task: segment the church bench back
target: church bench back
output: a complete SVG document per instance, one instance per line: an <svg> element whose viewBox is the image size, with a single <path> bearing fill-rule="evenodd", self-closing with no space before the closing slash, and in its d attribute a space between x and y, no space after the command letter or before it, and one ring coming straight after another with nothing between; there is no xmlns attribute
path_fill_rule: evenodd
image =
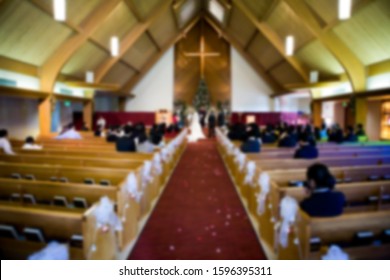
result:
<svg viewBox="0 0 390 280"><path fill-rule="evenodd" d="M328 246L333 244L342 243L347 247L343 248L349 254L351 259L375 259L390 258L390 250L376 250L381 247L390 248L389 244L383 244L379 246L367 245L361 245L357 247L366 255L357 254L356 248L350 246L356 233L366 231L373 232L374 236L379 236L383 231L390 228L390 211L382 211L355 213L347 213L337 217L325 218L314 218L299 210L297 219L295 223L294 230L289 237L289 243L287 248L282 248L279 244L279 259L312 259L319 256L318 252L310 252L310 238L317 237L321 239L321 246ZM293 241L295 237L299 237L299 242L296 246Z"/></svg>
<svg viewBox="0 0 390 280"><path fill-rule="evenodd" d="M23 155L45 155L62 156L83 157L110 158L119 158L137 160L151 160L155 154L144 153L128 152L130 153L123 152L109 151L93 150L95 151L85 150L65 150L54 148L45 148L42 150L30 150L14 149L15 153Z"/></svg>
<svg viewBox="0 0 390 280"><path fill-rule="evenodd" d="M263 170L270 170L302 168L306 168L313 164L318 162L326 165L330 167L345 166L354 166L367 165L365 166L374 165L379 165L390 164L390 155L385 156L381 156L364 156L356 158L357 157L338 157L322 158L322 157L314 159L267 159L255 160L256 164Z"/></svg>
<svg viewBox="0 0 390 280"><path fill-rule="evenodd" d="M0 155L0 161L4 162L21 163L45 164L56 165L91 167L115 168L130 169L135 169L141 167L145 161L139 160L126 159L94 158L63 156L41 155Z"/></svg>
<svg viewBox="0 0 390 280"><path fill-rule="evenodd" d="M31 227L41 229L46 239L48 240L69 241L73 234L83 235L83 245L82 252L77 252L77 257L82 257L88 259L111 259L115 258L116 250L116 237L112 229L103 234L96 226L94 212L96 208L96 204L87 210L72 209L48 206L20 205L9 203L0 202L0 223L14 226L20 233L24 227ZM18 246L25 247L24 241L15 241L13 245ZM91 252L90 249L93 244L96 246L96 251ZM24 251L26 257L35 251L28 252ZM14 248L16 251L21 249Z"/></svg>
<svg viewBox="0 0 390 280"><path fill-rule="evenodd" d="M367 181L368 177L372 175L381 176L390 174L390 165L380 165L376 166L353 166L335 167L331 167L330 171L336 179L342 179L349 178L356 182L361 181ZM270 176L272 181L274 181L280 185L288 185L289 181L302 181L306 180L306 168L302 169L275 170L267 171Z"/></svg>
<svg viewBox="0 0 390 280"><path fill-rule="evenodd" d="M14 180L15 179L0 178L0 196L3 198L11 197L11 195L15 193L24 194L32 194L37 201L49 201L53 200L54 196L64 196L68 202L72 202L73 198L78 197L85 198L89 206L99 201L102 196L108 196L112 201L116 201L118 191L117 187L109 186L90 185L69 183L64 183L40 181Z"/></svg>
<svg viewBox="0 0 390 280"><path fill-rule="evenodd" d="M380 150L376 149L364 148L358 148L356 149L348 149L336 151L330 150L319 150L319 155L322 159L322 157L352 157L373 156L381 156L390 155L390 148L386 150L384 149ZM288 159L293 157L295 153L296 149L288 150L284 151L270 152L266 153L260 152L262 153L250 153L247 155L249 159L255 160L268 159L266 160L273 159Z"/></svg>
<svg viewBox="0 0 390 280"><path fill-rule="evenodd" d="M101 180L110 180L111 184L117 186L122 183L128 174L130 170L120 169L101 168L91 167L81 167L48 165L32 164L16 163L0 162L0 177L6 178L10 178L12 173L18 173L22 175L33 174L36 180L49 181L51 177L66 177L70 182L79 183L84 183L84 179L91 178L98 182ZM136 172L140 170L133 170Z"/></svg>

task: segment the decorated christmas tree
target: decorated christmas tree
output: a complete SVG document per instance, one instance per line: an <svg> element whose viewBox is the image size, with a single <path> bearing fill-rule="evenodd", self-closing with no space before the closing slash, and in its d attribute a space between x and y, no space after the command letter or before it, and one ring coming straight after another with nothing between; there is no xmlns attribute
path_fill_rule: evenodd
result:
<svg viewBox="0 0 390 280"><path fill-rule="evenodd" d="M197 92L193 101L193 105L198 111L202 108L206 110L210 107L210 99L208 89L206 84L204 80L202 79L200 82Z"/></svg>

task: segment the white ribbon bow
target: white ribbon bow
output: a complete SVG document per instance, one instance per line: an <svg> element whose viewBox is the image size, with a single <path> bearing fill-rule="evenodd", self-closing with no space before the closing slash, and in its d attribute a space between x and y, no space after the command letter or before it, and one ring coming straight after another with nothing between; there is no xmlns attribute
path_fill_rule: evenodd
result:
<svg viewBox="0 0 390 280"><path fill-rule="evenodd" d="M257 212L260 216L261 215L264 213L265 209L266 198L270 190L270 178L268 173L264 172L262 172L259 176L258 180L258 184L260 188L260 192L257 196Z"/></svg>
<svg viewBox="0 0 390 280"><path fill-rule="evenodd" d="M156 153L154 156L153 160L154 168L156 171L157 175L161 175L162 173L161 156L159 153Z"/></svg>
<svg viewBox="0 0 390 280"><path fill-rule="evenodd" d="M246 175L244 181L245 184L252 184L253 179L255 174L256 169L256 165L254 161L249 161L246 166Z"/></svg>
<svg viewBox="0 0 390 280"><path fill-rule="evenodd" d="M134 197L137 202L139 203L141 199L142 195L142 192L139 192L138 189L138 184L137 179L133 171L130 173L129 173L126 179L125 185L125 189L127 193Z"/></svg>
<svg viewBox="0 0 390 280"><path fill-rule="evenodd" d="M288 237L291 225L295 222L296 216L299 208L298 205L297 201L293 198L289 196L285 196L281 201L280 205L281 217L281 222L279 236L279 243L283 246L281 247L286 248L288 245Z"/></svg>

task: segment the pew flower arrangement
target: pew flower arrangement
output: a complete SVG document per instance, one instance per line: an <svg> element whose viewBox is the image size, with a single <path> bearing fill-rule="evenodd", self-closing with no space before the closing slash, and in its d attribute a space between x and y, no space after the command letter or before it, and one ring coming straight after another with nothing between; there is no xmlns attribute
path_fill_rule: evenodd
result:
<svg viewBox="0 0 390 280"><path fill-rule="evenodd" d="M249 161L246 166L246 175L244 181L245 184L250 184L248 185L253 186L253 180L255 175L256 169L256 165L254 161Z"/></svg>
<svg viewBox="0 0 390 280"><path fill-rule="evenodd" d="M163 170L162 169L161 161L162 161L160 153L156 153L153 158L154 171L155 170L157 174L157 175L161 175Z"/></svg>
<svg viewBox="0 0 390 280"><path fill-rule="evenodd" d="M106 196L105 196L101 198L99 203L94 212L94 213L96 220L96 227L101 230L100 231L105 233L109 231L111 227L112 228L117 231L121 231L123 228L122 229L122 224L120 220L116 214L114 210L114 203Z"/></svg>
<svg viewBox="0 0 390 280"><path fill-rule="evenodd" d="M145 161L145 162L142 169L142 189L146 188L147 184L151 183L153 180L152 173L152 162L150 161Z"/></svg>
<svg viewBox="0 0 390 280"><path fill-rule="evenodd" d="M260 216L261 215L264 213L265 209L266 198L270 190L270 178L268 173L264 172L263 172L259 175L258 180L258 184L260 189L260 193L257 194L257 212Z"/></svg>
<svg viewBox="0 0 390 280"><path fill-rule="evenodd" d="M295 222L299 207L297 201L293 198L289 196L285 196L281 201L280 206L280 211L281 221L279 221L275 227L277 230L279 237L274 240L278 240L280 245L285 249L288 245L288 236L290 232L291 227L294 223Z"/></svg>
<svg viewBox="0 0 390 280"><path fill-rule="evenodd" d="M137 179L133 171L132 173L129 173L126 179L124 189L127 193L129 195L134 198L139 203L143 194L143 193L138 191L138 184Z"/></svg>

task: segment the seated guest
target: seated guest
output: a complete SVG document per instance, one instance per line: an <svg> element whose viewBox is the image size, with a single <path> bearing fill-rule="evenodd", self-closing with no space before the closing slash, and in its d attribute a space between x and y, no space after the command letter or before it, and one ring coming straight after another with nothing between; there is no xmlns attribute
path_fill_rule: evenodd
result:
<svg viewBox="0 0 390 280"><path fill-rule="evenodd" d="M116 142L118 138L118 135L119 131L113 126L111 126L108 131L106 138L106 141L109 142Z"/></svg>
<svg viewBox="0 0 390 280"><path fill-rule="evenodd" d="M266 128L263 131L261 136L262 140L262 143L273 143L277 140L277 136L274 130L274 126L270 124L267 124Z"/></svg>
<svg viewBox="0 0 390 280"><path fill-rule="evenodd" d="M291 127L289 127L288 130L282 133L279 139L278 147L289 147L287 148L295 147L297 142L296 137L296 135L294 135L294 129Z"/></svg>
<svg viewBox="0 0 390 280"><path fill-rule="evenodd" d="M250 133L248 133L246 138L240 148L243 153L259 153L261 150L261 138L256 135L256 133L252 132Z"/></svg>
<svg viewBox="0 0 390 280"><path fill-rule="evenodd" d="M155 147L148 139L146 135L147 134L143 134L138 137L137 153L138 152L143 153L153 153Z"/></svg>
<svg viewBox="0 0 390 280"><path fill-rule="evenodd" d="M102 127L100 128L105 129L106 125L106 120L102 117L104 116L99 116L98 121L97 119L96 126L98 127Z"/></svg>
<svg viewBox="0 0 390 280"><path fill-rule="evenodd" d="M348 126L346 134L343 140L346 142L357 142L357 139L358 141L356 134L355 136L354 130L352 126Z"/></svg>
<svg viewBox="0 0 390 280"><path fill-rule="evenodd" d="M11 145L8 139L8 131L4 129L1 129L0 132L0 150L3 150L4 153L8 155L15 155L15 154L12 149Z"/></svg>
<svg viewBox="0 0 390 280"><path fill-rule="evenodd" d="M165 143L164 138L162 134L152 134L154 135L150 135L150 139L152 144L156 147L157 147L161 148L165 146Z"/></svg>
<svg viewBox="0 0 390 280"><path fill-rule="evenodd" d="M343 141L343 133L339 125L338 124L334 124L331 129L329 134L329 138L328 141L331 142L342 143Z"/></svg>
<svg viewBox="0 0 390 280"><path fill-rule="evenodd" d="M308 134L303 134L301 137L299 144L300 147L296 150L294 157L294 158L299 159L313 159L318 157L318 151L316 147L312 144L310 142L310 138Z"/></svg>
<svg viewBox="0 0 390 280"><path fill-rule="evenodd" d="M307 180L305 188L309 196L300 203L302 210L312 217L329 217L341 215L346 202L344 194L333 190L336 182L334 178L330 173L326 165L318 163L310 166L307 171Z"/></svg>
<svg viewBox="0 0 390 280"><path fill-rule="evenodd" d="M246 136L246 127L244 124L240 123L236 123L229 129L228 138L233 141L236 140L244 140Z"/></svg>
<svg viewBox="0 0 390 280"><path fill-rule="evenodd" d="M99 125L99 127L98 125L95 131L94 134L95 137L105 137L105 134L103 126Z"/></svg>
<svg viewBox="0 0 390 280"><path fill-rule="evenodd" d="M35 141L33 137L30 136L26 138L25 143L22 147L23 150L42 150L43 147L40 145L35 144Z"/></svg>
<svg viewBox="0 0 390 280"><path fill-rule="evenodd" d="M131 126L125 126L124 131L125 135L122 137L117 139L116 144L116 150L120 152L135 152L136 150L136 145L134 140L134 136L133 138L132 135L133 130Z"/></svg>
<svg viewBox="0 0 390 280"><path fill-rule="evenodd" d="M323 141L328 139L328 131L325 124L322 124L321 128L319 132L319 140L322 140Z"/></svg>
<svg viewBox="0 0 390 280"><path fill-rule="evenodd" d="M69 123L59 135L54 138L59 140L63 139L82 139L81 135L76 131L73 123Z"/></svg>
<svg viewBox="0 0 390 280"><path fill-rule="evenodd" d="M358 137L365 136L366 136L366 134L363 128L363 125L359 123L360 124L357 124L356 136Z"/></svg>

